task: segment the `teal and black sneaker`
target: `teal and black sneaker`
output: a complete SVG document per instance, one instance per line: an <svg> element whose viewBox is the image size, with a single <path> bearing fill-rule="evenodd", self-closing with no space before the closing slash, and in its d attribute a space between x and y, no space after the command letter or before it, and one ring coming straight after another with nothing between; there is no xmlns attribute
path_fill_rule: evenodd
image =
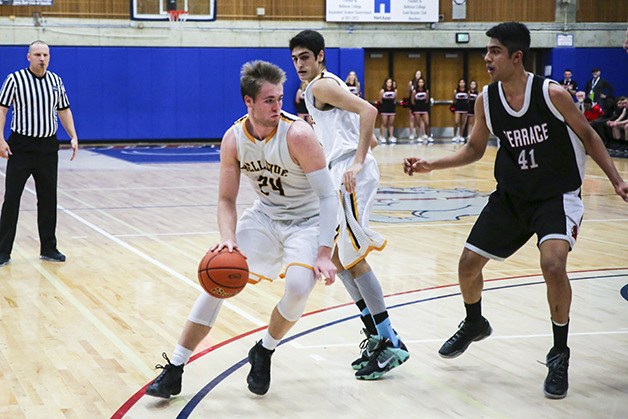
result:
<svg viewBox="0 0 628 419"><path fill-rule="evenodd" d="M362 351L360 358L353 361L351 365L354 370L359 370L363 368L368 362L372 355L375 348L381 339L379 335L371 335L367 329L363 327L363 333L366 337L360 344L359 346Z"/></svg>
<svg viewBox="0 0 628 419"><path fill-rule="evenodd" d="M380 339L375 348L371 357L366 365L361 369L357 371L355 375L357 379L366 380L374 380L379 378L387 372L397 367L405 362L409 357L409 353L404 343L399 339L399 347L395 348L390 340L386 339Z"/></svg>

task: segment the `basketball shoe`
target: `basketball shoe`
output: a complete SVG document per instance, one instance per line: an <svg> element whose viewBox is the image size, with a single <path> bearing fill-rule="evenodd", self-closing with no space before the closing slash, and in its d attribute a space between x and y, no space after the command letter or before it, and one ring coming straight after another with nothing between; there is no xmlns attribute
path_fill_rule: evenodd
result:
<svg viewBox="0 0 628 419"><path fill-rule="evenodd" d="M262 395L266 394L270 386L270 377L271 357L275 350L268 350L262 346L262 342L260 339L250 350L248 356L249 363L251 364L251 369L247 377L248 389L255 394Z"/></svg>
<svg viewBox="0 0 628 419"><path fill-rule="evenodd" d="M2 267L9 264L11 261L10 255L0 254L0 267Z"/></svg>
<svg viewBox="0 0 628 419"><path fill-rule="evenodd" d="M546 365L548 368L548 373L544 383L544 392L545 396L551 399L561 399L566 397L568 388L568 370L570 354L570 349L568 348L564 351L560 352L552 348L546 356Z"/></svg>
<svg viewBox="0 0 628 419"><path fill-rule="evenodd" d="M359 358L352 362L351 366L356 371L361 369L367 364L371 357L377 345L381 339L379 335L371 335L367 329L363 327L363 332L366 337L360 344L359 346L362 351L360 358Z"/></svg>
<svg viewBox="0 0 628 419"><path fill-rule="evenodd" d="M66 258L66 256L64 255L56 249L51 250L40 253L40 259L48 261L57 262L65 262Z"/></svg>
<svg viewBox="0 0 628 419"><path fill-rule="evenodd" d="M151 396L163 398L169 398L173 395L177 395L181 392L181 388L183 369L183 365L173 365L168 358L165 352L161 354L167 362L166 366L158 364L155 368L164 370L160 374L147 388L145 393Z"/></svg>
<svg viewBox="0 0 628 419"><path fill-rule="evenodd" d="M355 373L356 378L362 380L374 380L379 378L387 372L404 363L409 357L409 353L404 343L399 339L399 347L395 348L389 339L380 339L375 348L371 357L366 365Z"/></svg>
<svg viewBox="0 0 628 419"><path fill-rule="evenodd" d="M484 339L492 334L492 329L487 319L483 317L480 321L472 323L464 320L460 323L458 331L449 339L443 344L439 351L439 356L446 358L454 358L462 354L472 342Z"/></svg>

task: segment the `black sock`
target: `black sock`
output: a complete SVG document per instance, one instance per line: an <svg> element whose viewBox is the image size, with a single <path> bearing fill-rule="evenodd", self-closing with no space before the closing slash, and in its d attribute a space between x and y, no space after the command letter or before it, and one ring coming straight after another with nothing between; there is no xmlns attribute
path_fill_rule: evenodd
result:
<svg viewBox="0 0 628 419"><path fill-rule="evenodd" d="M363 323L369 334L374 335L378 334L377 330L376 325L371 314L370 313L366 315L361 315L360 317ZM360 311L363 312L366 308L366 304L363 300L359 300L356 304Z"/></svg>
<svg viewBox="0 0 628 419"><path fill-rule="evenodd" d="M466 317L465 321L472 323L478 322L482 319L481 308L481 298L478 302L471 304L465 303Z"/></svg>
<svg viewBox="0 0 628 419"><path fill-rule="evenodd" d="M552 325L554 344L554 349L558 352L564 352L567 348L567 342L568 334L569 322L562 326L556 325L552 320Z"/></svg>

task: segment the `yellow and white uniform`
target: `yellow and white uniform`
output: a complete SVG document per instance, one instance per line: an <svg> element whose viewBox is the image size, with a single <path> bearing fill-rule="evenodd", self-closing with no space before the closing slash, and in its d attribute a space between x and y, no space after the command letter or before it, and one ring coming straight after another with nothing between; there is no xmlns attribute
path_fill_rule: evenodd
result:
<svg viewBox="0 0 628 419"><path fill-rule="evenodd" d="M331 73L325 71L306 86L305 100L308 111L314 122L314 129L323 146L324 151L334 184L339 188L341 194L343 211L339 211L339 232L336 244L341 263L346 268L350 268L364 258L372 250L382 250L386 244L386 240L379 234L368 228L370 210L373 204L379 183L379 172L377 163L369 149L362 169L358 174L356 180L356 192L352 194L347 193L342 184L343 174L352 162L359 143L360 133L359 118L357 114L330 106L322 110L316 108L315 101L311 87L322 78L329 78L338 83L344 89L349 90L344 81Z"/></svg>
<svg viewBox="0 0 628 419"><path fill-rule="evenodd" d="M317 257L319 234L319 200L302 169L291 159L286 138L288 130L293 123L306 123L299 118L282 111L277 129L263 140L257 140L246 131L246 115L236 121L233 128L235 133L237 153L241 171L249 180L258 197L251 208L244 211L237 224L236 237L238 245L248 257L251 282L258 282L262 279L274 280L280 273L282 266L298 265L312 268Z"/></svg>

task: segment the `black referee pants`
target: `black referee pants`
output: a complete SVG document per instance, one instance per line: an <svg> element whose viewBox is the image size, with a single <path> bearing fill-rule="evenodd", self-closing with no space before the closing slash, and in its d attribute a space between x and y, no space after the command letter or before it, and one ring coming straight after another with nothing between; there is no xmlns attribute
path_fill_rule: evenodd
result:
<svg viewBox="0 0 628 419"><path fill-rule="evenodd" d="M32 138L12 133L8 140L12 153L9 157L6 170L4 202L0 216L0 254L10 255L12 250L16 234L21 196L28 178L32 175L34 179L37 198L37 217L40 242L40 254L55 249L57 245L55 233L57 218L57 187L58 165L58 143L56 136L45 138Z"/></svg>

